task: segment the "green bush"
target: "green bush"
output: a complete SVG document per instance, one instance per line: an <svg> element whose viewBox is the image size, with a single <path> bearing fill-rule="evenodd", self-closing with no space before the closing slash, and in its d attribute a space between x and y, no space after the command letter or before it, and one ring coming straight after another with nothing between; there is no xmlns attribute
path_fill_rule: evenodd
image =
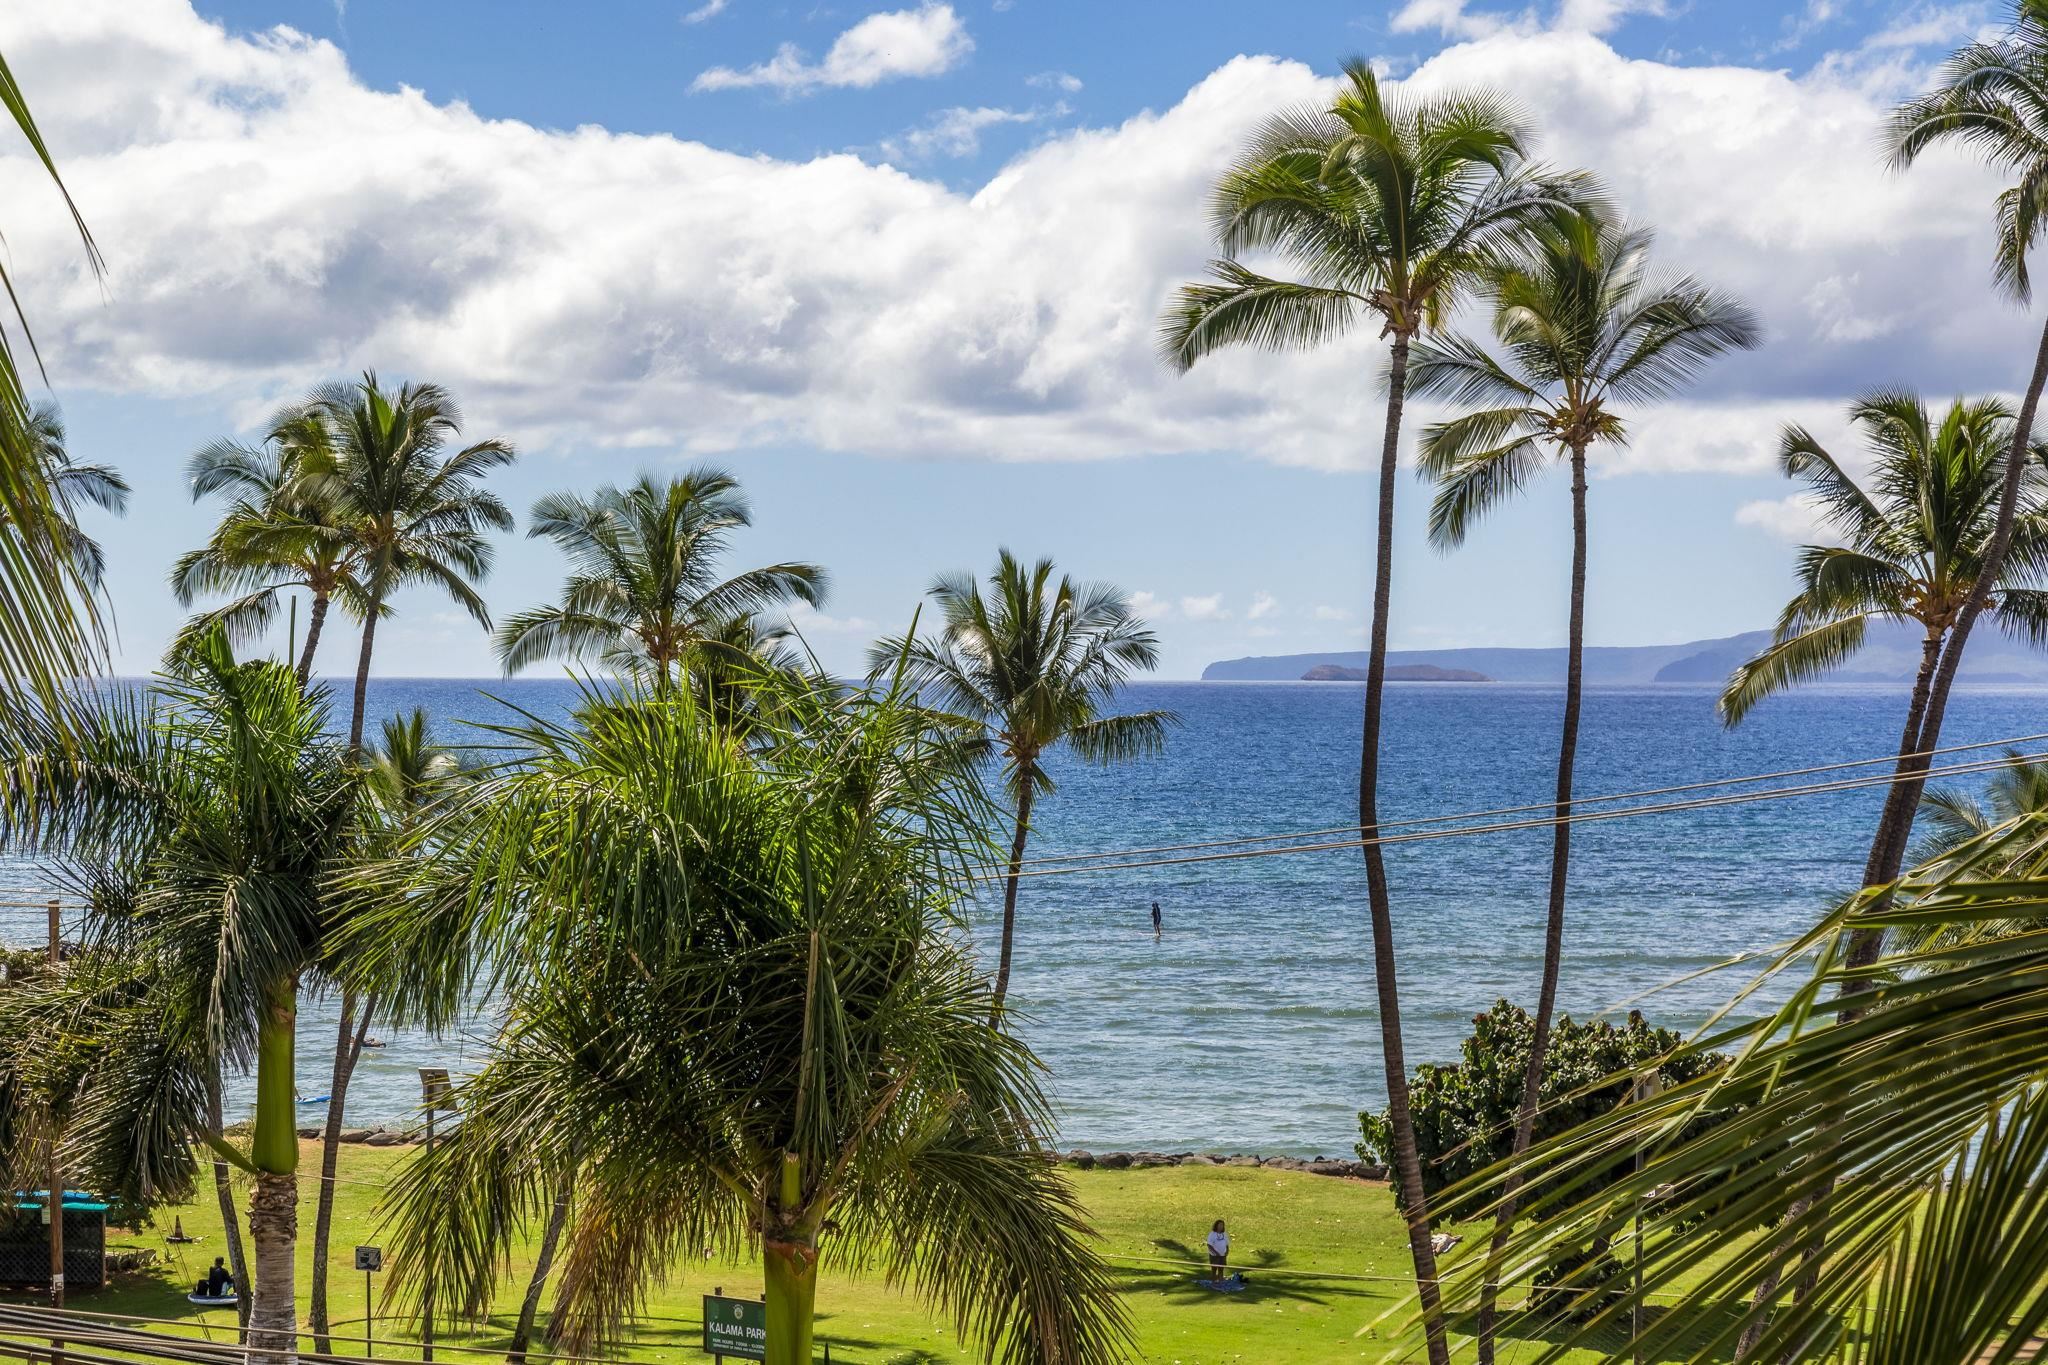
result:
<svg viewBox="0 0 2048 1365"><path fill-rule="evenodd" d="M1502 999L1488 1012L1475 1017L1472 1035L1462 1044L1462 1062L1453 1066L1422 1065L1411 1079L1411 1102L1426 1197L1506 1157L1510 1153L1534 1028L1529 1013ZM1677 1032L1654 1027L1633 1010L1622 1027L1603 1021L1580 1025L1567 1016L1556 1017L1551 1031L1534 1137L1538 1142L1612 1109L1627 1098L1633 1078L1655 1065L1665 1087L1679 1085L1724 1066L1728 1058L1707 1052L1670 1056L1684 1041ZM1391 1126L1385 1113L1361 1112L1361 1139L1356 1148L1362 1160L1391 1163Z"/></svg>

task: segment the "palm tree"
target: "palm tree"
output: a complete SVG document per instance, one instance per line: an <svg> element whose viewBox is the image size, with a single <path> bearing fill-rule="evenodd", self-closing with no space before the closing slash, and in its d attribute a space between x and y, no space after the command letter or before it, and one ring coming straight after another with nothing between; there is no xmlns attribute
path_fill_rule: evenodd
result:
<svg viewBox="0 0 2048 1365"><path fill-rule="evenodd" d="M363 776L369 804L371 855L400 843L450 797L465 771L454 752L432 740L423 708L417 708L384 721L381 742L370 752ZM341 986L340 1018L328 1092L326 1120L322 1135L321 1179L317 1195L309 1317L316 1352L329 1352L328 1266L340 1143L347 1094L371 1026L377 1003L346 981Z"/></svg>
<svg viewBox="0 0 2048 1365"><path fill-rule="evenodd" d="M1686 1045L1736 1054L1728 1068L1602 1116L1476 1178L1444 1204L1460 1215L1480 1215L1499 1199L1510 1174L1559 1183L1537 1218L1514 1235L1508 1272L1523 1277L1597 1236L1621 1240L1641 1217L1640 1273L1582 1275L1575 1284L1598 1309L1564 1322L1535 1303L1507 1328L1539 1338L1533 1362L1559 1361L1590 1345L1608 1359L1717 1359L1742 1337L1757 1358L1848 1365L1961 1365L2025 1359L2048 1326L2041 1248L2048 1244L2048 1183L2038 1179L2048 1142L2048 947L2037 926L2048 909L2048 824L2031 812L1906 875L1895 898L1873 891L1853 898L1792 946L1731 1007L1764 991L1788 997L1783 1007ZM1806 1245L1827 1245L1826 1267L1793 1302L1778 1302L1775 1288ZM1446 1281L1452 1303L1474 1298L1478 1277L1467 1265ZM1826 1002L1853 987L1867 1007L1853 1015L1829 1014ZM1851 966L1858 944L1874 937L1883 947L1870 967ZM1785 1211L1797 1211L1772 1236L1755 1233Z"/></svg>
<svg viewBox="0 0 2048 1365"><path fill-rule="evenodd" d="M2015 181L1996 198L1994 286L2024 306L2030 299L2028 256L2048 225L2048 20L2048 0L2013 0L2010 26L2000 39L1973 42L1951 54L1935 89L1895 109L1885 135L1892 167L1906 169L1931 147L1958 142ZM1947 697L1978 616L1989 608L2023 517L2023 484L2039 401L2048 376L2048 324L2044 324L2034 363L2009 439L1995 520L1982 552L1976 590L1959 605L1950 640L1931 678L1925 725L1915 746L1923 753L1937 745ZM1874 845L1867 885L1897 876L1924 780L1925 756L1902 763L1904 780L1893 785ZM1865 938L1859 949L1866 955L1876 952L1876 939Z"/></svg>
<svg viewBox="0 0 2048 1365"><path fill-rule="evenodd" d="M1172 712L1104 713L1133 672L1157 666L1157 640L1120 590L1105 584L1076 584L1063 574L1055 583L1050 558L1027 567L1002 548L986 596L970 574L941 575L929 590L944 618L940 633L928 638L879 641L871 650L871 674L880 679L903 665L919 695L974 729L981 749L1000 758L1003 784L1014 811L993 1009L1001 1012L1009 983L1020 876L1036 799L1055 790L1043 761L1062 744L1082 760L1105 765L1127 762L1162 749Z"/></svg>
<svg viewBox="0 0 2048 1365"><path fill-rule="evenodd" d="M125 514L131 487L114 467L104 464L83 464L72 459L66 445L66 431L60 411L54 403L36 403L30 412L28 435L42 481L49 492L54 518L49 526L77 581L94 593L101 588L105 564L103 548L77 525L77 512L83 503L120 515ZM0 522L6 522L6 514L0 510Z"/></svg>
<svg viewBox="0 0 2048 1365"><path fill-rule="evenodd" d="M1659 279L1650 272L1651 232L1570 213L1544 226L1487 281L1500 357L1467 338L1417 342L1409 384L1416 394L1446 400L1463 411L1422 433L1419 473L1437 483L1429 530L1439 548L1459 546L1478 517L1525 489L1553 459L1569 467L1572 540L1566 686L1555 782L1555 815L1542 977L1512 1151L1526 1151L1535 1121L1561 963L1570 849L1570 814L1581 705L1587 560L1587 454L1592 445L1625 445L1628 432L1620 406L1658 401L1689 381L1707 362L1729 351L1758 345L1760 325L1746 306L1689 278ZM1478 1360L1493 1361L1493 1305L1490 1294L1479 1309ZM1514 1213L1511 1197L1495 1237L1502 1240Z"/></svg>
<svg viewBox="0 0 2048 1365"><path fill-rule="evenodd" d="M805 563L779 563L722 576L732 531L751 525L751 511L736 479L726 471L702 465L664 483L645 476L626 488L604 487L589 496L561 492L541 499L532 510L528 536L550 538L570 560L571 572L558 601L505 619L495 638L500 660L508 676L545 659L594 658L616 673L648 670L663 680L676 668L733 657L726 638L739 622L752 623L774 609L798 601L816 606L824 601L827 583L824 569Z"/></svg>
<svg viewBox="0 0 2048 1365"><path fill-rule="evenodd" d="M309 596L308 628L295 668L302 687L308 684L330 605L337 596L352 614L363 615L368 605L358 578L354 548L342 532L330 487L305 477L309 453L316 461L327 446L327 433L318 413L304 403L287 406L273 416L261 445L251 446L223 439L193 454L187 465L194 500L223 493L232 499L205 546L179 557L170 574L171 587L186 608L202 595L234 593L230 602L200 614L181 632L181 640L200 637L218 621L238 644L259 634L274 623L280 591L302 588Z"/></svg>
<svg viewBox="0 0 2048 1365"><path fill-rule="evenodd" d="M10 850L42 857L97 893L88 900L87 940L113 964L107 976L65 973L55 1007L82 1009L91 1025L66 1032L48 1018L18 1037L91 1039L91 1063L67 1142L79 1152L69 1160L126 1193L179 1197L193 1185L198 1138L254 1177L248 1225L255 1253L249 1342L252 1365L296 1358L293 1259L296 1229L294 1030L300 978L323 969L330 914L323 884L358 845L360 776L327 735L331 713L323 693L305 693L284 664L234 662L221 630L179 655L155 690L94 694L65 725L28 713L14 717L15 745L0 769L0 832ZM257 1097L249 1151L232 1148L206 1117L208 1082L225 1065L254 1065Z"/></svg>
<svg viewBox="0 0 2048 1365"><path fill-rule="evenodd" d="M429 1292L480 1313L496 1291L504 1252L557 1198L563 1171L578 1173L552 1327L572 1354L604 1348L678 1256L761 1250L770 1363L809 1362L819 1258L838 1257L919 1287L994 1359L1048 1364L1118 1360L1127 1347L1111 1276L1039 1137L1049 1119L1029 1051L992 1018L988 985L958 937L961 889L987 851L978 784L950 728L903 696L770 676L785 693L770 710L790 721L771 746L735 746L689 691L646 680L589 699L575 720L507 731L528 755L471 785L439 828L425 871L392 886L367 877L360 928L388 961L451 964L437 989L392 992L398 1009L426 1023L448 1017L478 976L501 983L507 1010L488 1062L456 1091L465 1122L429 1159L410 1164L392 1190L394 1301L415 1308Z"/></svg>
<svg viewBox="0 0 2048 1365"><path fill-rule="evenodd" d="M1391 581L1396 464L1411 344L1437 325L1495 252L1514 241L1538 217L1568 208L1592 192L1584 177L1549 175L1526 165L1528 133L1522 116L1489 95L1460 93L1413 101L1387 95L1362 59L1346 63L1344 87L1327 110L1298 110L1273 117L1217 186L1211 211L1223 257L1211 263L1211 280L1182 287L1161 324L1161 349L1166 363L1183 372L1212 351L1241 344L1277 351L1313 348L1362 326L1376 326L1389 343L1388 397L1379 466L1376 556L1358 803L1371 921L1376 982L1395 1161L1418 1281L1433 1295L1435 1259L1409 1110L1390 907L1383 856L1376 842L1380 728ZM1297 279L1263 276L1237 259L1247 252L1273 253L1294 266ZM1428 1328L1430 1365L1449 1360L1442 1324L1432 1316Z"/></svg>
<svg viewBox="0 0 2048 1365"><path fill-rule="evenodd" d="M0 653L0 683L12 690L26 690L54 703L73 678L96 668L104 658L104 632L94 601L95 584L82 577L72 547L67 511L44 475L45 444L39 436L11 334L0 326L0 527ZM84 246L86 260L96 277L103 273L103 262L83 219L65 187L12 70L0 56L0 107L55 185ZM13 278L0 262L0 282L31 357L42 367Z"/></svg>
<svg viewBox="0 0 2048 1365"><path fill-rule="evenodd" d="M377 623L388 612L391 594L413 584L439 588L488 629L489 612L472 584L488 574L493 557L486 530L510 530L514 519L501 501L481 486L482 477L516 458L510 443L492 437L449 452L461 429L461 414L445 389L429 383L406 383L392 393L380 388L375 373L366 373L359 382L326 386L310 404L326 428L326 443L314 454L308 472L319 495L330 498L364 595L363 630L352 703L349 742L352 751L361 749L366 694Z"/></svg>
<svg viewBox="0 0 2048 1365"><path fill-rule="evenodd" d="M1926 752L1936 746L1944 710L1943 674L1951 677L1962 650L1968 604L1981 598L2007 633L2031 642L2048 642L2048 594L2039 585L2048 562L2048 452L2036 444L2021 464L2016 515L2007 518L2005 467L2016 424L2010 409L1997 400L1956 400L1936 423L1919 399L1902 391L1877 391L1852 404L1850 418L1866 439L1871 470L1865 489L1807 430L1788 427L1781 444L1780 465L1787 476L1801 481L1841 544L1807 546L1797 570L1800 590L1782 612L1771 644L1733 673L1718 705L1725 722L1734 726L1766 697L1835 668L1862 646L1870 620L1887 619L1916 625L1921 631L1922 651L1898 748L1898 773L1924 770ZM1862 885L1881 886L1897 876L1919 785L1903 781L1892 784ZM1874 937L1857 944L1861 966L1878 950Z"/></svg>
<svg viewBox="0 0 2048 1365"><path fill-rule="evenodd" d="M1911 854L1915 864L1932 863L1957 852L1964 845L2022 818L2048 816L2048 764L2010 748L2004 751L2006 762L1989 780L1981 797L1958 789L1938 788L1927 791L1920 802L1926 832Z"/></svg>

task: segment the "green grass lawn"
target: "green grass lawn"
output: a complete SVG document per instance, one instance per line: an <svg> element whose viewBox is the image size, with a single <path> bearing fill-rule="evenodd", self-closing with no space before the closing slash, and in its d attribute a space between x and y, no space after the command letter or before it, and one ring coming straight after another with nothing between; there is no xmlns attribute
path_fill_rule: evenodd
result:
<svg viewBox="0 0 2048 1365"><path fill-rule="evenodd" d="M1190 1365L1263 1364L1384 1360L1394 1345L1420 1345L1372 1327L1402 1296L1408 1264L1403 1230L1384 1185L1253 1168L1171 1167L1120 1171L1068 1171L1103 1238L1103 1249L1125 1270L1126 1304L1145 1360ZM192 1308L182 1296L224 1247L209 1176L203 1197L137 1234L110 1234L110 1246L153 1247L163 1260L155 1273L127 1278L102 1292L72 1295L74 1309L178 1320L177 1330L233 1340L234 1311ZM827 1272L819 1292L818 1342L847 1365L939 1365L976 1358L959 1348L947 1324L910 1296ZM352 1270L354 1245L378 1241L378 1189L413 1149L344 1146L334 1236L333 1310L339 1335L362 1332L366 1277ZM759 1295L762 1281L753 1265L702 1263L681 1266L651 1297L647 1317L626 1355L648 1361L699 1362L699 1296L717 1286L737 1296ZM489 1323L440 1326L443 1345L479 1348L474 1354L447 1349L440 1358L458 1364L499 1358L532 1265L522 1257ZM1252 1288L1229 1296L1194 1285L1203 1236L1218 1216L1230 1220L1234 1264L1247 1270ZM302 1143L299 1277L302 1315L309 1276L318 1146ZM1535 1345L1503 1342L1503 1365L1535 1357ZM197 1244L174 1247L165 1240L176 1215ZM1310 1272L1384 1280L1313 1279ZM360 1354L361 1341L336 1348ZM378 1337L400 1336L387 1324Z"/></svg>

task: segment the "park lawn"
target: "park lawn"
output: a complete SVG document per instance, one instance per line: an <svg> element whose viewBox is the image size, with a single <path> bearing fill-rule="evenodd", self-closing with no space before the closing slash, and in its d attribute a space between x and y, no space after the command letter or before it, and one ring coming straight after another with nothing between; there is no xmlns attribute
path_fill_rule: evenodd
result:
<svg viewBox="0 0 2048 1365"><path fill-rule="evenodd" d="M1420 1346L1419 1338L1381 1323L1391 1309L1398 1319L1408 1266L1404 1233L1385 1186L1260 1168L1166 1167L1143 1170L1067 1172L1125 1278L1127 1310L1144 1360L1193 1365L1379 1361L1396 1344ZM136 1234L110 1233L109 1245L152 1247L162 1260L156 1273L127 1277L105 1291L71 1296L73 1309L174 1320L167 1330L233 1340L233 1311L194 1309L182 1296L224 1247L209 1174L199 1198ZM948 1322L876 1281L831 1273L829 1255L818 1298L820 1354L850 1365L952 1365L978 1358L959 1348ZM333 1245L332 1310L341 1351L360 1355L366 1277L352 1270L354 1245L379 1241L378 1190L415 1148L343 1146ZM740 1296L758 1296L762 1282L754 1264L704 1263L683 1266L650 1296L646 1319L622 1354L646 1362L699 1362L699 1297L715 1287ZM440 1359L459 1365L500 1359L533 1261L522 1252L488 1323L439 1325ZM1234 1264L1247 1270L1252 1288L1230 1296L1194 1286L1203 1237L1217 1216L1229 1220ZM302 1142L299 1273L303 1321L319 1156L317 1143ZM198 1243L175 1247L165 1240L175 1216ZM1306 1271L1360 1278L1317 1281ZM378 1338L407 1337L386 1323ZM380 1345L376 1354L400 1355L397 1346Z"/></svg>

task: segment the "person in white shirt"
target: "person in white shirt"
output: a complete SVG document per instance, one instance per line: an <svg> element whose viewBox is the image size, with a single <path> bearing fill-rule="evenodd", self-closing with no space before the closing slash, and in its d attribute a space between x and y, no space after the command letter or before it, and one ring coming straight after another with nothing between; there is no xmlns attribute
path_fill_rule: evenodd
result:
<svg viewBox="0 0 2048 1365"><path fill-rule="evenodd" d="M1213 1282L1220 1283L1224 1280L1230 1241L1223 1219L1217 1219L1206 1240L1209 1260L1210 1277Z"/></svg>

